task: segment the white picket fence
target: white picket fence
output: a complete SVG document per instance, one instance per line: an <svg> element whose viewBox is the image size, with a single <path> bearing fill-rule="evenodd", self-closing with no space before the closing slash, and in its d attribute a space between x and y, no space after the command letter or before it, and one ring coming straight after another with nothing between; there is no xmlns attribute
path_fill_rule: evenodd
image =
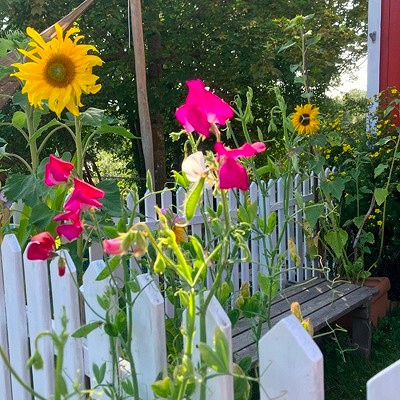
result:
<svg viewBox="0 0 400 400"><path fill-rule="evenodd" d="M99 320L99 315L104 317L104 311L98 304L97 298L112 284L111 280L95 281L96 277L106 264L101 260L92 261L84 275L82 289L76 287L76 269L68 253L62 254L67 260L67 270L65 276L60 278L57 273L57 259L53 260L49 268L46 261L30 261L23 256L15 235L6 235L1 246L0 291L0 346L6 352L13 367L26 384L32 385L35 390L47 399L51 398L54 387L53 375L55 351L51 342L43 337L39 345L44 362L44 369L30 371L26 366L26 361L33 351L35 336L45 330L60 331L60 320L64 306L69 320L68 330L72 332L85 323ZM318 347L294 316L289 316L282 320L263 336L259 344L260 400L275 398L289 400L324 400L323 356ZM156 400L150 387L160 373L166 377L167 363L164 299L156 284L148 274L142 274L137 278L142 289L133 309L133 332L132 349L139 383L140 395L143 400ZM92 369L93 364L101 365L106 362L105 382L110 381L112 374L110 342L102 327L89 333L86 339L69 339L65 353L64 373L68 387L72 387L73 380L77 379L84 386L85 376L89 377L92 389L97 384ZM400 360L369 380L367 387L367 400L391 400L397 398L400 388ZM210 303L207 315L207 342L213 348L213 335L217 326L223 331L232 350L232 333L230 319L215 298ZM12 376L4 363L0 360L0 400L28 400L32 397ZM207 400L233 400L233 379L231 375L220 375L207 382ZM80 289L85 297L84 309L86 317L84 319L79 299ZM193 359L195 363L200 356L195 345ZM93 398L108 398L99 391ZM122 362L126 372L126 362ZM195 344L199 340L196 335Z"/></svg>
<svg viewBox="0 0 400 400"><path fill-rule="evenodd" d="M268 255L268 251L276 245L278 236L284 231L283 237L279 247L279 254L286 256L286 262L282 267L282 272L280 282L282 289L289 283L298 283L315 276L315 262L307 257L307 245L302 227L303 217L303 211L298 207L295 197L295 193L307 203L314 199L313 192L313 186L316 179L313 173L304 179L298 174L293 179L289 196L289 215L295 216L285 225L284 204L284 182L282 178L261 183L266 189L267 196L263 196L263 191L259 189L256 183L252 182L249 189L249 198L252 203L257 202L258 206L257 218L267 219L271 213L275 213L277 218L276 228L271 235L271 242L267 241L267 248L265 248L256 233L252 233L248 243L251 254L251 262L237 262L234 266L232 273L232 279L235 291L239 290L242 282L250 282L253 294L258 290L257 274L259 270L268 273L266 268ZM179 215L183 215L184 203L186 192L181 186L176 192L166 189L161 194L161 208L171 209ZM146 191L144 205L144 220L150 228L158 228L157 215L154 207L157 203L156 195ZM205 243L209 240L204 222L204 218L199 207L196 212L188 227L189 233L198 235ZM230 190L228 199L231 218L236 221L238 208L244 201L244 194L240 191ZM219 198L214 198L211 190L204 190L203 204L205 211L207 206L216 212L218 208ZM293 240L300 262L296 266L291 257L287 255L289 247L289 240ZM213 280L212 271L208 270L207 285L211 286ZM132 207L132 199L128 196L128 207ZM96 252L96 257L101 258L101 252ZM330 169L325 169L325 174L329 175Z"/></svg>

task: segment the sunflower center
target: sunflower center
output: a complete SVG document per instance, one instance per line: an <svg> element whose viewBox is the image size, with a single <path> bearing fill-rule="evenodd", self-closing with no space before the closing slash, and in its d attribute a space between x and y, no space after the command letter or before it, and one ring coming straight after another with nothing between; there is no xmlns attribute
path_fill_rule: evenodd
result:
<svg viewBox="0 0 400 400"><path fill-rule="evenodd" d="M310 115L306 113L300 116L300 121L301 125L306 126L310 124L311 120L310 119Z"/></svg>
<svg viewBox="0 0 400 400"><path fill-rule="evenodd" d="M75 66L71 59L63 55L56 55L51 58L47 63L45 69L45 76L48 83L54 86L59 87L65 87L69 85L73 81L75 74Z"/></svg>

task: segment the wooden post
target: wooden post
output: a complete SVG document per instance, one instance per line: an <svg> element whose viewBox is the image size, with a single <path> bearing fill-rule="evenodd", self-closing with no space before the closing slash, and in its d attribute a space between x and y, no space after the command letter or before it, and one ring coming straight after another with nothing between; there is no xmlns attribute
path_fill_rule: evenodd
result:
<svg viewBox="0 0 400 400"><path fill-rule="evenodd" d="M146 75L146 70L144 44L142 23L141 0L130 0L130 6L132 30L134 48L135 68L139 117L143 151L145 160L145 164L146 170L149 170L154 181L154 167L153 144L151 122L147 96Z"/></svg>

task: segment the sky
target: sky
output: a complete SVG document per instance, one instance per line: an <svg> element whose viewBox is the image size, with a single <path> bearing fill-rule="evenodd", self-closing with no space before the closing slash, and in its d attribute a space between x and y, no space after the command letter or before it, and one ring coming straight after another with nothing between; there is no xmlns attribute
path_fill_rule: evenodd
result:
<svg viewBox="0 0 400 400"><path fill-rule="evenodd" d="M340 84L336 86L332 86L328 91L328 95L333 97L342 95L348 92L353 89L367 90L367 58L366 56L360 60L357 66L353 71L342 74Z"/></svg>

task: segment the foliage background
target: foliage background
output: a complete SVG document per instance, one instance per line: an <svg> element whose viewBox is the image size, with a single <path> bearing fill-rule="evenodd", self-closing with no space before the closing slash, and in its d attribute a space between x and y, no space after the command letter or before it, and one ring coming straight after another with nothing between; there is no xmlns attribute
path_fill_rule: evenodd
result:
<svg viewBox="0 0 400 400"><path fill-rule="evenodd" d="M294 49L278 54L277 49L290 38L291 34L283 29L283 20L301 14L316 14L310 26L314 34L321 34L321 41L307 60L316 102L324 108L326 88L346 69L351 68L365 51L366 35L367 1L361 0L234 0L199 0L195 1L175 0L143 0L142 5L147 56L149 101L156 147L155 152L164 173L179 165L182 143L168 140L169 132L179 129L174 117L174 109L181 104L186 94L184 83L187 79L201 78L221 96L230 102L236 94L244 94L249 86L253 87L255 123L266 133L268 124L268 114L274 100L268 88L273 84L278 83L290 107L301 101L299 85L294 85L290 65L298 61L301 53ZM129 46L128 11L126 0L96 0L78 22L88 42L96 44L105 63L98 71L103 88L99 95L84 98L85 106L105 108L127 126L135 134L139 133L135 83L133 49ZM79 4L80 0L61 1L57 0L3 0L0 4L0 23L3 28L1 35L30 26L42 30L58 20ZM144 179L144 165L140 142L104 137L92 151L88 160L91 170L95 170L96 155L99 148L111 151L124 161L126 174ZM62 134L50 142L48 152L58 149L60 153L71 149L72 144ZM14 141L9 150L21 153L20 143ZM13 133L1 131L1 135L10 143ZM9 106L2 111L6 118L10 118L12 111Z"/></svg>

